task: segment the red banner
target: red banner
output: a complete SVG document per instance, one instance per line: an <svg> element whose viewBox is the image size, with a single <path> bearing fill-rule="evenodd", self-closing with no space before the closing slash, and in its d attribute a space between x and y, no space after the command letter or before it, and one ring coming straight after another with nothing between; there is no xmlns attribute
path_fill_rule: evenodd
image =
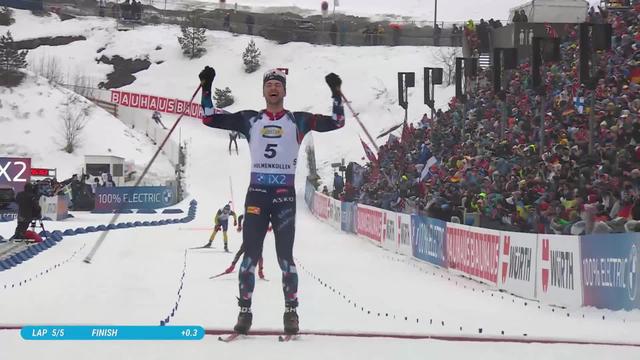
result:
<svg viewBox="0 0 640 360"><path fill-rule="evenodd" d="M486 229L483 229L448 223L446 229L446 249L447 267L453 269L463 272L482 281L497 285L499 265L499 259L500 239L499 232Z"/></svg>
<svg viewBox="0 0 640 360"><path fill-rule="evenodd" d="M330 198L326 196L319 193L315 193L314 205L314 209L313 213L317 216L323 219L329 219Z"/></svg>
<svg viewBox="0 0 640 360"><path fill-rule="evenodd" d="M190 117L197 118L203 118L202 106L198 103L190 103L190 102L177 99L154 96L143 94L130 93L128 92L112 90L111 93L111 102L123 106L147 110L157 111L174 114L183 114Z"/></svg>
<svg viewBox="0 0 640 360"><path fill-rule="evenodd" d="M375 208L358 205L357 210L357 221L356 230L359 235L362 235L380 243L382 242L383 215L383 211Z"/></svg>

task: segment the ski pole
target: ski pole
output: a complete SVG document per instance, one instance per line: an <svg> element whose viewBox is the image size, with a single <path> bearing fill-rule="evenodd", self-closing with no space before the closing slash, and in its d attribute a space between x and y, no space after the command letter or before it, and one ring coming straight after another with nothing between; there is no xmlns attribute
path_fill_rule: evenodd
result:
<svg viewBox="0 0 640 360"><path fill-rule="evenodd" d="M235 204L233 195L232 178L233 177L229 176L230 193L231 199L231 208L234 213L235 211Z"/></svg>
<svg viewBox="0 0 640 360"><path fill-rule="evenodd" d="M362 122L359 118L357 113L355 113L348 100L344 95L345 94L341 94L342 97L344 101L354 117L365 133L368 138L375 148L377 152L379 152L379 148L374 140ZM381 171L382 173L390 184L393 183L387 174Z"/></svg>
<svg viewBox="0 0 640 360"><path fill-rule="evenodd" d="M350 103L343 93L341 95L342 97L347 106L358 123L365 133L367 137L377 151L379 151L379 148L374 140L362 122L359 118L357 113L352 108Z"/></svg>
<svg viewBox="0 0 640 360"><path fill-rule="evenodd" d="M133 186L133 188L137 188L140 184L146 175L152 165L162 150L171 135L183 117L185 113L183 112L176 121L171 128L161 143L149 162L146 166L142 173ZM84 260L85 263L90 264L93 258L100 247L106 238L109 232L109 226L108 226L106 231L102 232L100 236L89 253ZM116 212L109 222L109 225L115 224L119 217L121 212L117 211ZM200 90L202 85L200 84L197 88L193 94L189 103L193 102L193 101Z"/></svg>

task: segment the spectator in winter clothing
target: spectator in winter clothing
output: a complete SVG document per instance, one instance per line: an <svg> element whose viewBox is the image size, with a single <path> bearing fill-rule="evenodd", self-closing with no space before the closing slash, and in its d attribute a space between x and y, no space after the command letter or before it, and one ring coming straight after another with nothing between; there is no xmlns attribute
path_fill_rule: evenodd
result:
<svg viewBox="0 0 640 360"><path fill-rule="evenodd" d="M237 139L239 135L239 133L235 131L230 131L229 134L229 146L228 150L230 155L232 151L232 144L236 144L235 145L236 154L238 154L238 148Z"/></svg>
<svg viewBox="0 0 640 360"><path fill-rule="evenodd" d="M344 181L342 177L336 172L334 173L333 190L333 197L337 199L344 189Z"/></svg>
<svg viewBox="0 0 640 360"><path fill-rule="evenodd" d="M525 12L523 8L521 11L520 9L520 22L527 23L528 21L528 17Z"/></svg>
<svg viewBox="0 0 640 360"><path fill-rule="evenodd" d="M438 26L440 25L435 24L435 26L433 30L433 40L434 46L439 46L440 44L440 38L442 33L442 29Z"/></svg>

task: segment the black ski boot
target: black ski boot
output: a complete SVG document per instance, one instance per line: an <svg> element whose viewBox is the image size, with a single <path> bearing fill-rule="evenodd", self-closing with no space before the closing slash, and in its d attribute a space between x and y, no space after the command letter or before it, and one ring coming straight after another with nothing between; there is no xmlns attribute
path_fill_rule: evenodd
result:
<svg viewBox="0 0 640 360"><path fill-rule="evenodd" d="M286 307L283 317L284 328L284 332L289 335L296 335L299 331L299 320L297 312L295 307Z"/></svg>
<svg viewBox="0 0 640 360"><path fill-rule="evenodd" d="M212 244L212 241L209 241L205 246L204 244L203 248L210 248Z"/></svg>
<svg viewBox="0 0 640 360"><path fill-rule="evenodd" d="M234 327L234 332L245 335L248 334L252 324L252 313L250 307L241 307L238 317L237 323Z"/></svg>
<svg viewBox="0 0 640 360"><path fill-rule="evenodd" d="M226 252L230 252L228 248L228 246L226 242L224 245L224 251Z"/></svg>

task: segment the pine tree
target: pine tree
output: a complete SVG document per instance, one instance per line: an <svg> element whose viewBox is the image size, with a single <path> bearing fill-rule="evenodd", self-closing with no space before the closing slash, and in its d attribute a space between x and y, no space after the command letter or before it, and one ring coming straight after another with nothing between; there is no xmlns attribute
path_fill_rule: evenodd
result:
<svg viewBox="0 0 640 360"><path fill-rule="evenodd" d="M252 73L257 70L260 66L260 60L261 52L256 46L255 42L252 39L249 43L242 56L245 67L245 71L248 73Z"/></svg>
<svg viewBox="0 0 640 360"><path fill-rule="evenodd" d="M226 89L222 89L216 88L214 91L214 95L213 97L216 101L216 108L223 108L229 106L233 104L235 100L233 96L229 87L224 88Z"/></svg>
<svg viewBox="0 0 640 360"><path fill-rule="evenodd" d="M4 6L0 8L0 25L4 26L8 26L14 23L15 21L12 17L13 11L8 7Z"/></svg>
<svg viewBox="0 0 640 360"><path fill-rule="evenodd" d="M183 49L183 53L191 59L199 57L205 53L206 49L202 46L206 40L205 34L206 30L198 17L191 14L181 26L182 36L178 37L178 41Z"/></svg>
<svg viewBox="0 0 640 360"><path fill-rule="evenodd" d="M0 35L0 70L7 72L11 71L15 71L19 69L27 67L26 57L29 51L25 50L20 51L15 49L15 44L12 36L9 30L6 35Z"/></svg>

